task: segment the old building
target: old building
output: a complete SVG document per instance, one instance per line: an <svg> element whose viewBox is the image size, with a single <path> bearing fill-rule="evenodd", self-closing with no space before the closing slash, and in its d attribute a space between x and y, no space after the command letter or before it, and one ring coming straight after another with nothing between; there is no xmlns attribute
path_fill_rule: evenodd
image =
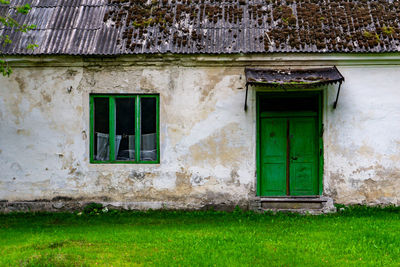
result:
<svg viewBox="0 0 400 267"><path fill-rule="evenodd" d="M28 15L17 17L22 22L37 25L36 29L25 35L3 27L0 34L9 34L14 43L3 47L3 53L15 72L9 77L0 77L0 206L3 211L19 209L57 209L72 208L90 201L129 208L201 208L214 206L258 208L332 208L332 202L347 204L400 204L400 52L399 1L229 0L218 1L210 0L81 0L67 1L28 0L33 8ZM33 51L25 50L26 44L32 41L40 46ZM0 10L4 14L15 11L3 5Z"/></svg>

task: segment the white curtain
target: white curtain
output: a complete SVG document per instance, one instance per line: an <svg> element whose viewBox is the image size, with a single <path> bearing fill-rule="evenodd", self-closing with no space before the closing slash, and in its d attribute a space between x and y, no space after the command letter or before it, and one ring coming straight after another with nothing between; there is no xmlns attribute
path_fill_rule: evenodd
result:
<svg viewBox="0 0 400 267"><path fill-rule="evenodd" d="M105 161L109 160L109 136L108 134L100 133L96 133L97 135L97 148L95 160L101 161Z"/></svg>
<svg viewBox="0 0 400 267"><path fill-rule="evenodd" d="M157 158L157 142L156 140L157 136L155 132L150 134L143 134L141 137L141 149L140 156L142 161L155 161ZM109 134L101 133L97 133L97 152L95 160L102 161L109 161ZM129 135L128 138L129 160L135 160L135 135ZM121 135L115 135L115 155L117 159L119 150L122 137Z"/></svg>
<svg viewBox="0 0 400 267"><path fill-rule="evenodd" d="M157 158L157 146L156 137L157 137L156 133L152 133L150 134L143 134L141 138L141 160L144 161L155 161Z"/></svg>
<svg viewBox="0 0 400 267"><path fill-rule="evenodd" d="M128 144L129 156L129 160L135 160L135 135L129 135L128 138Z"/></svg>
<svg viewBox="0 0 400 267"><path fill-rule="evenodd" d="M116 158L119 152L119 149L122 137L122 135L116 135L115 138L115 156Z"/></svg>
<svg viewBox="0 0 400 267"><path fill-rule="evenodd" d="M97 153L95 159L95 160L102 161L108 161L109 159L109 134L101 133L96 133L97 135ZM115 155L118 155L118 153L122 136L118 134L115 138Z"/></svg>

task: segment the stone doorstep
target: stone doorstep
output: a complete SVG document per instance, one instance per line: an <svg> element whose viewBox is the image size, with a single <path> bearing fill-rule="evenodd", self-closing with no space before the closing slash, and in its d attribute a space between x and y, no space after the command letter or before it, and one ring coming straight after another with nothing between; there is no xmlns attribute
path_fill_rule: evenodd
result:
<svg viewBox="0 0 400 267"><path fill-rule="evenodd" d="M291 212L304 213L319 214L326 213L335 212L336 210L333 204L333 200L331 198L323 196L302 196L298 197L261 197L256 200L258 203L258 209L261 211L271 211L275 212L279 211L284 212Z"/></svg>

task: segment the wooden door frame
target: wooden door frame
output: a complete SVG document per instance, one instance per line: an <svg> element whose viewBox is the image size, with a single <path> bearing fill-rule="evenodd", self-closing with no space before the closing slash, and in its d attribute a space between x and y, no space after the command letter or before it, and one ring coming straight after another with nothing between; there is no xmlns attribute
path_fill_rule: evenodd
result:
<svg viewBox="0 0 400 267"><path fill-rule="evenodd" d="M260 113L260 99L262 96L286 98L292 97L317 96L318 100L318 111L316 115L317 117L318 129L318 146L319 150L318 157L318 189L319 195L323 195L323 178L324 162L323 139L323 97L324 91L321 90L317 91L295 92L285 92L281 93L271 92L256 92L256 169L257 178L256 181L257 196L261 196L261 182L260 184L261 176L261 157L260 153L261 148L260 133L260 120L262 117ZM268 117L274 118L275 117L289 117L304 116L306 117L312 115L308 112L268 112Z"/></svg>

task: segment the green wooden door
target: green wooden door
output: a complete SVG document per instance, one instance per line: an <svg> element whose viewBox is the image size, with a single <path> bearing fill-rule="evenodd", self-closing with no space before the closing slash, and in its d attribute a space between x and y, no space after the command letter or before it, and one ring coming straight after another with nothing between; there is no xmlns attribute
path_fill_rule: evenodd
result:
<svg viewBox="0 0 400 267"><path fill-rule="evenodd" d="M287 167L287 119L281 118L263 118L261 121L261 156L260 160L261 168L261 177L260 181L261 185L261 196L282 196L286 195L287 187L286 183Z"/></svg>
<svg viewBox="0 0 400 267"><path fill-rule="evenodd" d="M295 196L306 195L318 195L318 175L317 128L315 117L294 117L292 118L261 118L260 129L261 138L260 139L260 192L261 196L280 196L291 195Z"/></svg>
<svg viewBox="0 0 400 267"><path fill-rule="evenodd" d="M312 117L306 118L291 118L289 121L289 139L290 147L289 151L290 181L290 195L298 196L301 195L318 195L318 162L316 130L316 119Z"/></svg>

